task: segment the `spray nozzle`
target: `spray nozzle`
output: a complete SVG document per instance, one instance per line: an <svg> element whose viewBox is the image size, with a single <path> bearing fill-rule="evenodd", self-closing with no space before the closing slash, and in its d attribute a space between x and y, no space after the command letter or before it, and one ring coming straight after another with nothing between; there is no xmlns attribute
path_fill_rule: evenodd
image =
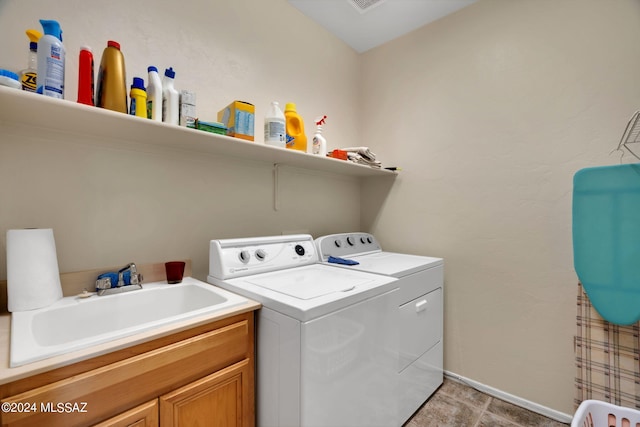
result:
<svg viewBox="0 0 640 427"><path fill-rule="evenodd" d="M26 34L30 40L30 42L32 42L37 43L42 36L42 34L40 31L33 29L28 29L27 31L26 29Z"/></svg>
<svg viewBox="0 0 640 427"><path fill-rule="evenodd" d="M315 118L315 122L317 126L324 125L327 117L325 114L324 116L318 117Z"/></svg>
<svg viewBox="0 0 640 427"><path fill-rule="evenodd" d="M57 21L53 20L40 20L40 22L46 35L52 35L62 41L62 33L60 25Z"/></svg>
<svg viewBox="0 0 640 427"><path fill-rule="evenodd" d="M37 49L37 43L42 36L42 33L37 30L33 29L28 29L27 31L26 29L26 34L29 38L30 42L29 46L31 50L35 52Z"/></svg>

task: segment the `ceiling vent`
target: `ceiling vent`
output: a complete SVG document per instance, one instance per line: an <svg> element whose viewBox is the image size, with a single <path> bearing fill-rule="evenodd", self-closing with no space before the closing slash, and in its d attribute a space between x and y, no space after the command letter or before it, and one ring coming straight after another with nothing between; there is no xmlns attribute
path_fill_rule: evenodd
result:
<svg viewBox="0 0 640 427"><path fill-rule="evenodd" d="M358 12L362 14L369 11L375 7L383 3L386 0L347 0Z"/></svg>

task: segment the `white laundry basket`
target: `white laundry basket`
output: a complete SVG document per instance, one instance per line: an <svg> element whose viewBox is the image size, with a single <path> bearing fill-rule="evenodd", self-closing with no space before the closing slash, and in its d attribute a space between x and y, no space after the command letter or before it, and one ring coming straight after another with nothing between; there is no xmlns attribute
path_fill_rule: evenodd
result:
<svg viewBox="0 0 640 427"><path fill-rule="evenodd" d="M585 400L579 406L572 420L571 427L640 427L640 411L611 404L606 402L595 400Z"/></svg>

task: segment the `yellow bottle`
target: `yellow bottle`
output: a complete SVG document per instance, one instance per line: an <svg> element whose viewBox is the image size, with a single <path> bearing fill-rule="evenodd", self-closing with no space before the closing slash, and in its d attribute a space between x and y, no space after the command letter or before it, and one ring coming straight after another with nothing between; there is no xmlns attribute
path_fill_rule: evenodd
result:
<svg viewBox="0 0 640 427"><path fill-rule="evenodd" d="M128 113L126 83L126 75L124 57L120 49L120 44L110 40L107 47L104 50L98 74L98 84L95 102L98 107L104 108L124 113Z"/></svg>
<svg viewBox="0 0 640 427"><path fill-rule="evenodd" d="M134 77L130 92L130 103L129 114L144 118L147 118L147 96L146 91L144 87L144 82L142 78Z"/></svg>
<svg viewBox="0 0 640 427"><path fill-rule="evenodd" d="M307 151L307 139L304 130L304 124L302 118L297 113L295 103L287 103L285 106L285 112L284 112L286 123L286 148L293 149L305 152Z"/></svg>

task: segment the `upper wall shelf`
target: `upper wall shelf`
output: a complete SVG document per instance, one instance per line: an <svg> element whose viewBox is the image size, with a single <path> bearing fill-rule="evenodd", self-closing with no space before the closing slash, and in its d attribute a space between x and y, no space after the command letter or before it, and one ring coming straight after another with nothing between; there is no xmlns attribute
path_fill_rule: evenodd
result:
<svg viewBox="0 0 640 427"><path fill-rule="evenodd" d="M0 86L0 132L2 122L15 123L36 128L79 134L89 137L114 139L154 146L165 147L238 158L360 177L387 176L393 177L397 173L386 170L375 169L341 160L307 154L294 150L282 149L258 143L187 128L169 125L99 108L87 106L66 100L60 100Z"/></svg>

